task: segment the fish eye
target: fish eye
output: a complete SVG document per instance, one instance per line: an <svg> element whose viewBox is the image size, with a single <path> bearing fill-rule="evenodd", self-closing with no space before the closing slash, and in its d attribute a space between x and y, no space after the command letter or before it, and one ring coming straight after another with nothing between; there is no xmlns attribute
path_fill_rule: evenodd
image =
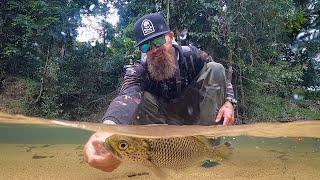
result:
<svg viewBox="0 0 320 180"><path fill-rule="evenodd" d="M118 144L120 150L124 150L128 148L128 143L125 141L120 141Z"/></svg>

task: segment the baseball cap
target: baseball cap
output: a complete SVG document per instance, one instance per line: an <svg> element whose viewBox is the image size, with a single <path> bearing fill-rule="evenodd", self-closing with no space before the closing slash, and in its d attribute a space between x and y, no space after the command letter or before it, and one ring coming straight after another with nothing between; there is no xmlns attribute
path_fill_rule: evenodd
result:
<svg viewBox="0 0 320 180"><path fill-rule="evenodd" d="M145 15L142 17L135 23L134 28L134 36L136 40L137 44L135 45L138 46L142 43L153 38L167 33L171 31L165 21L164 17L158 13L151 13L153 14L149 14Z"/></svg>

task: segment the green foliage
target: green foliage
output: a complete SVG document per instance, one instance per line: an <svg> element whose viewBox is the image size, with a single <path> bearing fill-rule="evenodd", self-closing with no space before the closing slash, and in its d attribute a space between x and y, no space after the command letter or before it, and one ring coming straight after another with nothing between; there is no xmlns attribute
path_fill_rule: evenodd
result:
<svg viewBox="0 0 320 180"><path fill-rule="evenodd" d="M248 121L254 121L275 120L279 118L291 117L294 118L303 118L305 117L314 118L319 112L311 110L305 107L299 107L296 102L292 101L295 90L297 89L302 81L303 70L303 66L299 65L293 66L286 62L279 61L275 64L263 63L256 67L248 66L245 65L244 61L239 61L238 68L242 70L243 81L245 89L245 96L242 103L247 105L247 113Z"/></svg>
<svg viewBox="0 0 320 180"><path fill-rule="evenodd" d="M262 63L259 67L251 67L244 69L244 78L249 77L247 78L249 85L248 83L248 87L252 87L252 91L258 91L273 94L280 96L287 97L292 95L292 91L294 87L297 87L302 80L301 79L302 73L301 66L292 67L288 63L279 61L275 64Z"/></svg>
<svg viewBox="0 0 320 180"><path fill-rule="evenodd" d="M319 119L320 115L320 112L309 108L312 107L310 102L304 101L298 102L287 101L289 100L270 94L265 94L259 93L251 96L248 104L248 109L250 109L247 114L250 118L246 121L249 123L255 122L272 121L276 121L279 119L287 119L291 120L298 119Z"/></svg>
<svg viewBox="0 0 320 180"><path fill-rule="evenodd" d="M292 37L295 37L302 29L308 23L308 19L307 14L305 11L301 10L299 10L291 16L290 16L286 25L286 32L292 35Z"/></svg>
<svg viewBox="0 0 320 180"><path fill-rule="evenodd" d="M47 88L45 90L41 102L35 105L41 110L41 115L51 117L62 117L68 119L79 119L84 116L88 115L94 111L92 103L99 99L103 99L105 95L115 90L119 83L118 81L121 74L123 72L124 58L121 52L117 52L120 54L113 54L106 58L101 58L96 55L101 53L101 52L98 46L94 47L89 47L85 44L77 44L74 48L64 59L59 61L57 65L59 73L54 76L48 74L47 81L44 83Z"/></svg>
<svg viewBox="0 0 320 180"><path fill-rule="evenodd" d="M305 98L308 100L319 100L320 98L320 91L319 90L317 91L306 91L305 94Z"/></svg>
<svg viewBox="0 0 320 180"><path fill-rule="evenodd" d="M297 88L302 81L302 79L303 67L299 65L295 66L289 64L285 62L279 61L277 63L273 65L269 65L268 63L262 63L258 69L259 75L263 77L262 83L263 82L268 85L265 89L271 93L271 94L275 94L286 97L291 96L292 91L296 86Z"/></svg>
<svg viewBox="0 0 320 180"><path fill-rule="evenodd" d="M101 103L106 106L106 97L118 88L123 72L123 66L139 58L140 53L134 49L135 43L133 37L133 26L135 21L144 14L154 12L159 12L169 19L171 29L178 35L184 28L188 29L191 41L213 56L216 61L223 62L229 67L233 67L233 81L237 97L241 101L238 108L242 119L265 120L276 118L305 116L310 117L315 117L320 114L310 108L319 97L318 92L304 92L306 101L292 101L292 95L296 89L320 83L319 64L313 59L319 52L320 43L319 38L299 45L307 50L297 55L289 61L284 61L282 57L286 56L285 48L294 41L296 36L301 30L313 27L319 29L319 16L311 23L310 18L319 12L319 1L316 1L314 10L307 10L309 1L291 0L267 1L235 0L214 1L208 0L182 0L168 1L150 0L146 1L138 0L129 1L123 0L108 1L118 9L120 17L119 27L114 28L104 20L100 23L103 28L101 32L103 41L93 47L86 43L80 43L75 40L76 29L80 25L80 12L89 15L107 17L109 8L107 4L100 3L96 0L72 1L66 0L56 1L29 0L25 1L14 0L0 2L0 80L14 75L25 80L28 85L26 95L23 99L25 109L28 114L44 116L54 118L78 119L96 112ZM93 10L88 10L91 3L96 5Z"/></svg>

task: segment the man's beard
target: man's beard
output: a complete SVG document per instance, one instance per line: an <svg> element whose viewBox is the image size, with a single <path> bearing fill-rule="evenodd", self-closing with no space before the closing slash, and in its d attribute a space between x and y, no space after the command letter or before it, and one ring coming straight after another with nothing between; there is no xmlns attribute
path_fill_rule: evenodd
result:
<svg viewBox="0 0 320 180"><path fill-rule="evenodd" d="M161 49L162 53L158 53L156 54L148 60L148 70L150 74L151 78L157 81L160 81L172 78L174 75L177 69L174 57L173 51L169 50L169 51L164 50L166 49Z"/></svg>

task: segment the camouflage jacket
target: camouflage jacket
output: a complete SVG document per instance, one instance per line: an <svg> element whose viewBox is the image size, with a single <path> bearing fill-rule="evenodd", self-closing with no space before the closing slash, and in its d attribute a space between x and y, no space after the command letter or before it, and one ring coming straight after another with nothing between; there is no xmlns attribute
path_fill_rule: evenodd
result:
<svg viewBox="0 0 320 180"><path fill-rule="evenodd" d="M183 46L173 45L175 49L177 60L179 67L175 76L167 80L159 82L151 79L148 71L146 58L142 58L126 69L126 71L123 84L119 94L111 103L102 121L109 120L113 121L117 124L129 124L128 115L134 113L141 101L142 92L147 91L160 98L170 101L177 99L190 83L195 80L205 63L213 61L212 57L203 51L191 46ZM234 98L234 91L231 82L227 79L226 86L227 88L226 97Z"/></svg>
<svg viewBox="0 0 320 180"><path fill-rule="evenodd" d="M179 67L176 74L171 78L167 80L161 81L156 81L150 78L149 73L147 69L147 64L146 60L142 60L136 61L134 65L129 68L127 68L120 94L131 94L137 92L148 91L158 97L168 100L172 100L179 97L183 91L189 84L191 82L196 79L197 76L205 63L213 61L212 57L206 53L192 46L180 46L174 45L177 54ZM226 83L227 91L227 97L234 98L233 88L231 83L228 79Z"/></svg>

